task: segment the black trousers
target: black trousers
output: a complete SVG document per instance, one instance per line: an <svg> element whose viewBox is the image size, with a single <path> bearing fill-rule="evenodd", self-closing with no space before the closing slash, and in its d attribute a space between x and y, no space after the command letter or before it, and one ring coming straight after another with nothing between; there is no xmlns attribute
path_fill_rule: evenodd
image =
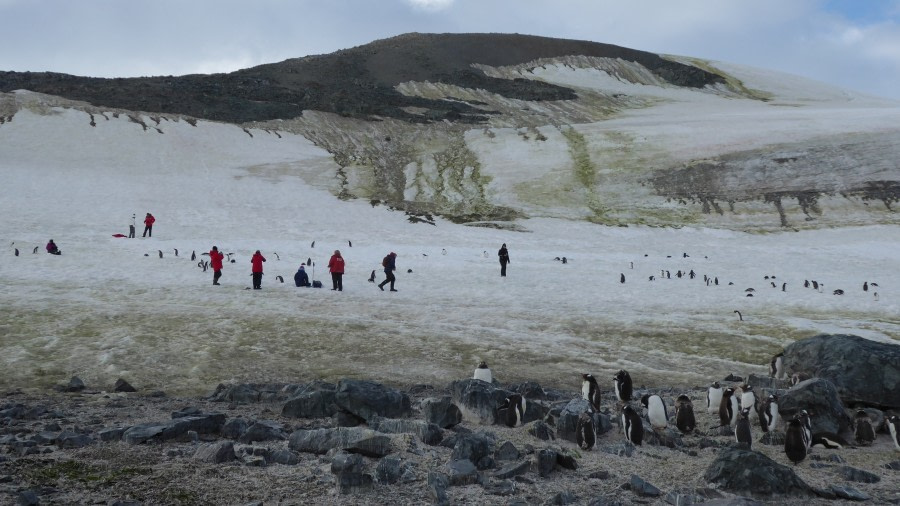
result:
<svg viewBox="0 0 900 506"><path fill-rule="evenodd" d="M392 290L394 289L395 277L392 271L385 271L386 277L386 278L383 282L379 284L379 287L383 288L384 285L390 283L390 289Z"/></svg>
<svg viewBox="0 0 900 506"><path fill-rule="evenodd" d="M256 289L260 289L261 287L261 282L263 274L263 273L259 272L257 273L252 273L253 283L253 288Z"/></svg>
<svg viewBox="0 0 900 506"><path fill-rule="evenodd" d="M148 236L152 237L152 226L145 226L142 237L146 237Z"/></svg>
<svg viewBox="0 0 900 506"><path fill-rule="evenodd" d="M213 284L215 285L219 284L218 281L220 278L222 274L222 271L220 270L214 270Z"/></svg>
<svg viewBox="0 0 900 506"><path fill-rule="evenodd" d="M343 273L335 273L331 273L333 287L332 290L342 291L342 279Z"/></svg>
<svg viewBox="0 0 900 506"><path fill-rule="evenodd" d="M500 275L505 277L506 275L506 270L507 262L500 261L501 269L501 273Z"/></svg>

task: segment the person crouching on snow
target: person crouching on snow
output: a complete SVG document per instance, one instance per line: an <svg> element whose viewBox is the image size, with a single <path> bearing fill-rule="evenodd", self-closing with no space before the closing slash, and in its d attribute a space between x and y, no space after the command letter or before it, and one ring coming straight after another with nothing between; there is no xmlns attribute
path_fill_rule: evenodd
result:
<svg viewBox="0 0 900 506"><path fill-rule="evenodd" d="M294 279L296 287L309 287L310 285L309 279L307 274L305 270L305 264L301 264L298 270L294 275Z"/></svg>
<svg viewBox="0 0 900 506"><path fill-rule="evenodd" d="M61 252L57 246L52 239L50 239L46 246L46 251L51 254L56 255L61 255Z"/></svg>

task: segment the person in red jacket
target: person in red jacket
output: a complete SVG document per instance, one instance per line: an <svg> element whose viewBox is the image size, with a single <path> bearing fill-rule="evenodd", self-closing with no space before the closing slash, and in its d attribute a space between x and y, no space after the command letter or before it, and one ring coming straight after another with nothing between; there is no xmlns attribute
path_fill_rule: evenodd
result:
<svg viewBox="0 0 900 506"><path fill-rule="evenodd" d="M255 254L251 257L252 271L253 285L253 289L261 289L261 284L263 273L263 264L266 260L259 250L256 250Z"/></svg>
<svg viewBox="0 0 900 506"><path fill-rule="evenodd" d="M222 274L223 263L224 255L218 251L217 246L213 246L209 253L210 259L210 265L213 270L214 274L213 281L213 285L217 285L221 284L218 281Z"/></svg>
<svg viewBox="0 0 900 506"><path fill-rule="evenodd" d="M343 259L339 250L336 250L328 262L328 267L331 274L333 287L332 290L342 291L342 277L344 272L345 264L344 259Z"/></svg>
<svg viewBox="0 0 900 506"><path fill-rule="evenodd" d="M148 236L152 237L152 228L156 218L152 214L148 212L144 220L145 228L142 237L148 237Z"/></svg>

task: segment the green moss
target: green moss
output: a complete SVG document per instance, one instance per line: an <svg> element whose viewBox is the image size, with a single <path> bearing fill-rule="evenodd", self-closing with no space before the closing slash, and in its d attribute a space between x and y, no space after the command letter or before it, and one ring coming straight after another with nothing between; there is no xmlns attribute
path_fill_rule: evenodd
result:
<svg viewBox="0 0 900 506"><path fill-rule="evenodd" d="M736 92L748 98L756 100L767 101L773 98L772 94L764 91L747 88L742 81L722 70L717 68L709 61L697 58L683 58L690 64L708 72L715 74L725 79L727 86Z"/></svg>

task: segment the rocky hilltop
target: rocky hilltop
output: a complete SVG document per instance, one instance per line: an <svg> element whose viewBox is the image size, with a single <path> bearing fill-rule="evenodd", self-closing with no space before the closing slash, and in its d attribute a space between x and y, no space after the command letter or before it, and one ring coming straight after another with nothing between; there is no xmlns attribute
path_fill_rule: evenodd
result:
<svg viewBox="0 0 900 506"><path fill-rule="evenodd" d="M402 210L422 222L437 214L461 223L506 227L510 221L531 216L563 217L610 225L707 226L752 230L777 230L896 222L895 206L900 196L899 105L782 75L689 58L655 54L606 44L513 34L407 34L328 54L302 57L225 74L103 79L54 73L0 72L0 126L23 108L48 113L55 107L72 107L89 113L85 123L95 127L97 115L126 114L145 129L166 118L228 122L280 136L285 132L304 136L333 155L328 177L297 160L296 173L344 199L366 199ZM16 89L42 94L22 96Z"/></svg>

